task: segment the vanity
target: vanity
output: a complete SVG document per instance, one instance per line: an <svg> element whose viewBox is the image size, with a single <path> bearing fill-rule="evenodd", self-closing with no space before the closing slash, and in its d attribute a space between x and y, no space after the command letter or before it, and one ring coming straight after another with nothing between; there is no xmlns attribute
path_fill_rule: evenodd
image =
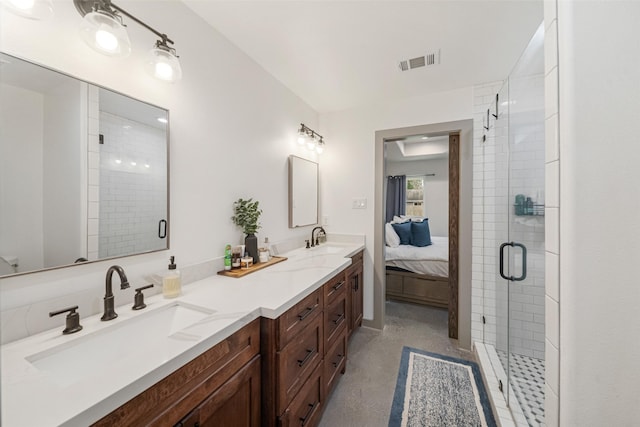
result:
<svg viewBox="0 0 640 427"><path fill-rule="evenodd" d="M281 254L289 259L239 279L213 275L184 286L181 297L167 300L150 289L143 309L132 310L131 304L110 308L109 321L101 321L99 314L84 318L83 309L96 312L94 291L83 288L69 295L85 300L71 304L80 306L80 320L71 308L76 324L63 336L61 326L1 346L2 380L0 422L2 426L138 426L142 425L181 426L312 426L318 424L327 399L347 367L349 337L362 323L363 311L362 290L364 237L358 236L315 245L312 232L311 247L295 249ZM12 159L2 164L6 173L18 182L36 183L32 187L16 186L8 203L0 206L2 219L17 224L3 240L26 243L7 247L0 255L0 277L73 267L111 259L115 264L124 257L169 250L169 111L1 52L0 60L3 64L4 111L16 113L3 118L2 127L18 137L5 140L7 151L17 151ZM292 155L289 159L289 228L318 225L318 163ZM49 81L52 87L38 93L35 107L28 102L34 83ZM16 148L27 144L30 151L21 158ZM43 158L43 165L32 165L31 158ZM46 317L48 310L34 311L37 316ZM13 205L25 206L23 211L8 209ZM71 194L70 201L60 197L62 192ZM18 120L27 110L29 120ZM64 305L53 312L65 312Z"/></svg>
<svg viewBox="0 0 640 427"><path fill-rule="evenodd" d="M313 248L300 248L286 254L286 261L239 279L220 276L211 276L184 287L182 297L169 301L158 295L148 297L145 310L132 311L129 306L116 307L120 317L108 322L100 322L99 315L81 320L85 330L64 337L59 330L48 331L2 346L2 425L139 425L200 426L213 425L258 426L318 425L327 398L346 368L348 338L362 323L362 263L363 243L328 243ZM71 361L73 355L83 355Z"/></svg>

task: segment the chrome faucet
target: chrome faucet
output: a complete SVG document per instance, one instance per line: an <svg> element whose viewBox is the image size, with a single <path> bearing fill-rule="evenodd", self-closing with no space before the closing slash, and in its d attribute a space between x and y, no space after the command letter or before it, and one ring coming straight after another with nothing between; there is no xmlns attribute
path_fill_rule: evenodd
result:
<svg viewBox="0 0 640 427"><path fill-rule="evenodd" d="M123 268L117 265L114 265L109 268L106 274L106 279L105 284L106 288L104 300L104 312L101 318L102 321L106 321L114 319L118 316L114 309L114 296L112 290L112 277L114 272L117 272L120 278L122 290L129 288L129 283Z"/></svg>
<svg viewBox="0 0 640 427"><path fill-rule="evenodd" d="M313 247L319 244L318 238L317 235L314 241L314 234L317 229L318 231L319 229L320 233L326 234L325 230L321 226L317 226L312 230L311 237L311 247Z"/></svg>

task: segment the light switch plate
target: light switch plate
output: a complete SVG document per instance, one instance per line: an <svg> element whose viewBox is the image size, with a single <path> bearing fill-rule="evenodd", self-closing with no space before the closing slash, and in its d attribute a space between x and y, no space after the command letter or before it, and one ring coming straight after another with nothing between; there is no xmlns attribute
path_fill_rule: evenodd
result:
<svg viewBox="0 0 640 427"><path fill-rule="evenodd" d="M352 209L366 209L367 205L367 199L365 198L354 198L352 204Z"/></svg>

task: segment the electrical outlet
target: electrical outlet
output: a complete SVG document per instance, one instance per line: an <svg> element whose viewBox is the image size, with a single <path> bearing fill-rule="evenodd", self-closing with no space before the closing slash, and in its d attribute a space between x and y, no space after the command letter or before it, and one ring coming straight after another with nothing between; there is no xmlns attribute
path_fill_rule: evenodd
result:
<svg viewBox="0 0 640 427"><path fill-rule="evenodd" d="M367 199L365 198L354 198L352 202L352 209L366 209L367 205Z"/></svg>
<svg viewBox="0 0 640 427"><path fill-rule="evenodd" d="M322 225L324 226L328 226L329 224L329 217L328 215L324 215L322 218Z"/></svg>

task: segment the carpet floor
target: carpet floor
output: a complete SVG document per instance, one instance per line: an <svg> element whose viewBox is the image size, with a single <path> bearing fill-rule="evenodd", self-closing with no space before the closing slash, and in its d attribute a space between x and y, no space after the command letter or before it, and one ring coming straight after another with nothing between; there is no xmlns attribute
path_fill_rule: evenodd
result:
<svg viewBox="0 0 640 427"><path fill-rule="evenodd" d="M320 423L320 427L382 427L388 425L393 398L403 347L407 346L445 355L468 360L475 360L471 352L458 349L457 340L448 339L447 318L447 311L443 309L421 306L390 301L386 303L386 324L383 331L360 327L353 335L349 346L348 361L346 371L329 398Z"/></svg>

